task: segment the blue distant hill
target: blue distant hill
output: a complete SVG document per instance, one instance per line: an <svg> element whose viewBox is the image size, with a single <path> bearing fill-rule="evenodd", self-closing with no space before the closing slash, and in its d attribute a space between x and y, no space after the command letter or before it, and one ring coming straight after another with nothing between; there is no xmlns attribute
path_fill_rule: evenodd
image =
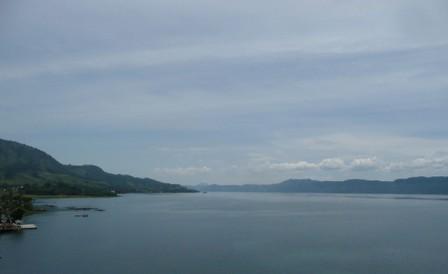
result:
<svg viewBox="0 0 448 274"><path fill-rule="evenodd" d="M307 179L290 179L277 184L259 185L255 184L237 185L209 185L203 184L193 187L199 191L218 192L259 192L310 193L355 193L378 194L448 194L448 177L411 177L413 178L399 179L392 181L367 180L355 179L340 181L322 181Z"/></svg>

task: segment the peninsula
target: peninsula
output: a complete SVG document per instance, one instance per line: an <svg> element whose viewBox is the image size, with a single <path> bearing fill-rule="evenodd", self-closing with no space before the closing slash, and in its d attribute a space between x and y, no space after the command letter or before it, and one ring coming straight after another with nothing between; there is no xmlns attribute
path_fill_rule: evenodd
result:
<svg viewBox="0 0 448 274"><path fill-rule="evenodd" d="M177 184L171 184L162 182L148 178L139 178L128 175L118 175L109 173L104 171L99 167L92 165L66 165L62 164L48 154L36 148L23 144L11 141L0 139L0 188L20 187L23 193L29 195L74 195L97 196L115 196L120 193L175 193L198 192Z"/></svg>

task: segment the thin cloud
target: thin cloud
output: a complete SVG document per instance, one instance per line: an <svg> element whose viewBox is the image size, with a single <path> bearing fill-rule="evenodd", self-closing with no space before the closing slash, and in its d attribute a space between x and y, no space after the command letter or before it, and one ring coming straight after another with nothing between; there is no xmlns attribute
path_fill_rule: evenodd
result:
<svg viewBox="0 0 448 274"><path fill-rule="evenodd" d="M153 170L157 173L160 173L169 175L180 176L192 176L209 173L213 170L212 169L206 166L203 166L199 167L187 167L167 168L156 168Z"/></svg>
<svg viewBox="0 0 448 274"><path fill-rule="evenodd" d="M414 51L423 50L427 47L447 47L446 42L435 45L424 45L377 48L363 48L358 45L347 45L340 48L333 48L325 46L305 45L289 41L286 45L269 41L252 41L250 42L236 43L228 45L213 44L197 46L176 47L161 49L137 49L129 51L120 51L105 53L99 53L91 55L74 55L56 60L49 60L36 63L21 63L0 67L0 80L20 79L45 75L54 75L78 73L86 73L143 68L147 67L199 62L241 58L250 58L267 59L278 58L282 56L291 56L295 58L304 58L342 55L383 54L388 52L403 51ZM337 43L347 43L342 40Z"/></svg>

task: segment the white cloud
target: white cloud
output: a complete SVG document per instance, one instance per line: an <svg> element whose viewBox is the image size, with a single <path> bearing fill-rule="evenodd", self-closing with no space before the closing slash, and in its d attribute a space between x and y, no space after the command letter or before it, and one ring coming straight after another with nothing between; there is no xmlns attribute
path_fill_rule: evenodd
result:
<svg viewBox="0 0 448 274"><path fill-rule="evenodd" d="M337 133L312 137L302 137L298 138L293 135L291 136L280 135L278 139L274 141L274 145L280 149L292 151L299 154L321 154L323 158L329 155L338 155L345 159L353 159L361 158L356 155L381 155L381 159L387 161L397 161L397 159L416 159L420 155L426 155L430 158L437 158L435 157L429 157L442 148L448 147L448 138L434 138L407 136L403 134L366 133L358 133ZM379 158L375 161L381 162ZM445 155L441 154L439 158ZM364 157L374 159L372 157Z"/></svg>
<svg viewBox="0 0 448 274"><path fill-rule="evenodd" d="M448 157L443 157L431 158L427 157L425 158L419 158L409 161L402 161L388 164L386 167L386 170L394 172L395 171L422 170L423 169L448 169Z"/></svg>
<svg viewBox="0 0 448 274"><path fill-rule="evenodd" d="M363 158L353 159L350 165L350 168L355 171L364 171L377 169L379 166L379 164L376 157L371 157L373 158Z"/></svg>
<svg viewBox="0 0 448 274"><path fill-rule="evenodd" d="M275 170L280 171L284 171L299 170L297 171L314 170L318 169L325 170L340 170L345 168L345 163L343 159L335 158L328 158L316 163L304 161L278 163L269 164L269 168Z"/></svg>
<svg viewBox="0 0 448 274"><path fill-rule="evenodd" d="M292 162L278 163L270 164L269 167L271 169L280 171L299 170L306 170L315 169L319 167L319 165L314 163L312 163L305 161L299 161L297 162Z"/></svg>
<svg viewBox="0 0 448 274"><path fill-rule="evenodd" d="M300 161L294 162L272 163L268 164L269 169L280 171L325 171L329 172L334 171L357 171L362 172L374 170L384 170L392 172L420 169L448 169L448 157L429 158L431 157L423 158L418 158L407 161L393 161L387 162L380 160L376 157L367 157L365 158L355 158L350 160L348 165L342 158L327 158L317 162Z"/></svg>
<svg viewBox="0 0 448 274"><path fill-rule="evenodd" d="M323 160L318 164L319 168L323 169L324 170L338 170L343 169L347 166L346 165L343 159L337 158L329 158Z"/></svg>

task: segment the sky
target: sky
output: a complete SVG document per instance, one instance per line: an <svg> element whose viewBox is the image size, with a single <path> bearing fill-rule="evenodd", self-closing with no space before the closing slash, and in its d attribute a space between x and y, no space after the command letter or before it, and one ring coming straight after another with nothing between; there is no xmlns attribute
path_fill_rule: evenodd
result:
<svg viewBox="0 0 448 274"><path fill-rule="evenodd" d="M291 178L304 178L340 180L351 178L378 179L393 179L402 177L448 175L448 2L444 0L276 0L224 0L0 0L0 138L23 142L43 150L65 164L95 164L110 172L152 178L168 182L192 185L201 183L234 184L256 183L260 184L275 183Z"/></svg>

